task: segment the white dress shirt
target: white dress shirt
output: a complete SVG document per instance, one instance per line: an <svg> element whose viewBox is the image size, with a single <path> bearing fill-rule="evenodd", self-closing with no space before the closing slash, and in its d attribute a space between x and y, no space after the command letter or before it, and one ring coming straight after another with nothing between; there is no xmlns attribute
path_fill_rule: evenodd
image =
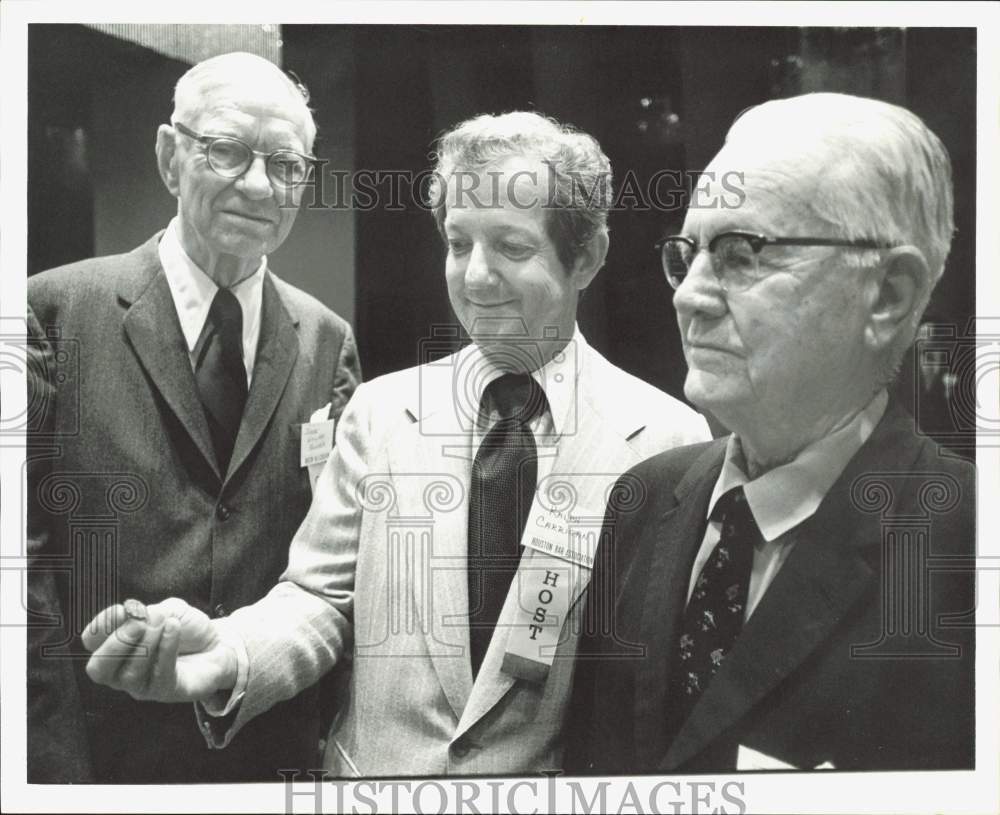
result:
<svg viewBox="0 0 1000 815"><path fill-rule="evenodd" d="M588 378L580 369L586 354L581 351L588 344L575 324L572 335L566 347L545 364L530 373L546 395L546 409L532 419L529 425L535 439L538 458L537 465L537 479L540 483L551 471L561 433L575 431L576 408L583 396L582 390ZM468 397L478 405L488 384L508 372L499 368L476 346L470 346L467 357L462 364L464 370L476 371ZM473 426L471 452L474 456L486 435L500 417L490 399L476 412L477 420Z"/></svg>
<svg viewBox="0 0 1000 815"><path fill-rule="evenodd" d="M158 245L159 258L164 271L187 346L192 369L196 366L196 347L203 331L211 304L219 287L191 259L184 250L178 238L176 217L167 227ZM263 280L267 265L267 256L262 256L260 264L255 272L232 288L243 314L242 332L244 365L246 369L248 389L251 382L260 332Z"/></svg>
<svg viewBox="0 0 1000 815"><path fill-rule="evenodd" d="M575 432L578 405L584 397L583 389L588 377L583 369L587 355L582 349L588 345L575 323L573 333L566 347L545 364L530 373L546 394L547 408L529 423L536 442L538 483L551 472L561 434ZM455 363L457 370L465 375L456 375L455 407L468 433L469 446L463 449L473 457L490 429L500 418L495 408L487 403L485 411L480 409L484 392L488 384L508 372L496 366L474 343L461 350ZM219 692L214 698L198 703L212 717L222 717L231 713L244 696L247 686L249 663L245 648L239 638L227 631L227 619L213 620L221 636L232 644L237 657L237 677L232 690Z"/></svg>
<svg viewBox="0 0 1000 815"><path fill-rule="evenodd" d="M694 562L687 595L689 600L701 570L720 538L720 523L710 519L716 502L731 489L742 485L749 506L764 539L755 546L744 621L749 618L795 545L794 529L814 514L823 499L852 458L868 438L885 411L888 397L884 389L846 424L827 436L807 446L791 461L750 480L743 470L744 457L739 438L730 435L722 469L715 485L708 507L706 531Z"/></svg>

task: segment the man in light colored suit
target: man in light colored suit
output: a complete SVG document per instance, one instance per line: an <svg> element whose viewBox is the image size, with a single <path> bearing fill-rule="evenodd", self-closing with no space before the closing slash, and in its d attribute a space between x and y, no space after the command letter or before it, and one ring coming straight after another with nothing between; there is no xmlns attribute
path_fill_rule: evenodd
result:
<svg viewBox="0 0 1000 815"><path fill-rule="evenodd" d="M209 750L193 727L190 706L142 703L94 684L83 674L87 655L78 635L97 610L118 599L178 596L205 614L219 618L266 595L287 564L287 548L311 501L309 471L300 465L300 426L325 405L336 418L361 377L350 327L342 318L273 274L266 257L284 242L297 215L298 184L307 174L315 127L302 92L275 65L251 54L227 54L193 66L177 83L173 116L156 134L156 158L165 187L177 200L177 217L159 234L127 254L85 260L29 279L29 402L37 408L28 436L28 524L30 613L28 693L28 778L35 782L169 782L273 780L281 768L315 762L318 733L315 690L290 699L250 725L244 742L229 754Z"/></svg>
<svg viewBox="0 0 1000 815"><path fill-rule="evenodd" d="M575 323L578 298L603 265L608 245L607 213L611 197L609 163L593 138L530 112L471 119L442 138L433 193L437 222L448 249L445 273L452 306L474 343L451 357L427 351L421 366L385 376L359 387L337 426L337 442L318 483L314 505L294 540L283 581L264 600L216 622L173 601L149 610L149 620L130 620L119 606L106 612L121 628L116 638L92 637L91 678L145 698L202 700L216 719L202 715L206 737L218 747L240 742L239 730L276 703L314 682L354 652L349 690L326 745L325 767L337 775L509 774L558 768L584 590L608 492L622 471L655 452L708 437L706 422L689 408L613 366L588 345ZM136 643L151 650L151 659L136 655Z"/></svg>
<svg viewBox="0 0 1000 815"><path fill-rule="evenodd" d="M587 604L595 624L580 641L567 770L599 774L832 768L846 770L971 769L975 760L973 584L975 469L917 432L913 417L886 392L944 269L952 238L952 188L949 156L939 139L911 111L879 101L837 94L813 94L769 102L742 114L706 171L708 195L724 192L714 180L741 172L743 204L735 209L690 208L681 234L663 239L659 247L665 273L672 287L688 365L685 393L734 430L729 438L660 454L625 475L646 485L645 499L627 507L611 506Z"/></svg>

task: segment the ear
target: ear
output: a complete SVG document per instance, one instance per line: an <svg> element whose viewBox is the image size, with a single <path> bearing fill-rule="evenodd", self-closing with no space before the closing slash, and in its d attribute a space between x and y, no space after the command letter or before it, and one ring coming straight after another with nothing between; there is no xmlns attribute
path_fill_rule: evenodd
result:
<svg viewBox="0 0 1000 815"><path fill-rule="evenodd" d="M609 239L606 231L602 231L592 237L574 263L572 274L576 288L581 291L587 288L604 264L609 246Z"/></svg>
<svg viewBox="0 0 1000 815"><path fill-rule="evenodd" d="M892 346L903 333L912 333L929 296L931 287L930 271L922 252L912 246L902 246L891 249L884 260L874 271L871 281L869 314L865 334L866 339L873 348L882 349Z"/></svg>
<svg viewBox="0 0 1000 815"><path fill-rule="evenodd" d="M175 132L174 128L166 124L161 124L157 131L155 150L157 159L157 164L160 176L169 192L175 197L179 197L180 191L180 186Z"/></svg>

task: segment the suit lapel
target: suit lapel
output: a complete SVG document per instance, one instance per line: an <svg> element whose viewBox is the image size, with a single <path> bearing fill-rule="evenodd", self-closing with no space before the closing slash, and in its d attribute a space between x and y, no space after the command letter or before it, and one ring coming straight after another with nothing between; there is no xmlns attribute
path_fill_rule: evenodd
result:
<svg viewBox="0 0 1000 815"><path fill-rule="evenodd" d="M635 405L607 406L610 414L598 411L589 397L571 401L558 426L565 429L558 441L556 454L546 477L540 480L529 519L539 507L544 492L551 490L550 498L560 494L572 494L574 503L568 512L577 517L590 517L599 523L604 514L608 491L620 473L637 463L641 458L625 440L637 436L645 426L645 419ZM519 580L515 577L498 620L497 626L455 735L461 735L492 709L515 683L516 678L502 670L503 659L522 604L518 591ZM584 343L580 343L579 376L584 381L583 394L604 393L607 385L600 366L603 360ZM574 567L570 572L572 582L571 609L589 580L591 571ZM526 549L522 555L520 569L529 568L537 553ZM539 454L545 456L545 447L540 447ZM571 489L562 488L568 481Z"/></svg>
<svg viewBox="0 0 1000 815"><path fill-rule="evenodd" d="M263 280L261 326L257 356L246 406L229 467L228 478L237 471L260 439L278 404L289 378L298 354L297 323L285 308L269 272L268 272Z"/></svg>
<svg viewBox="0 0 1000 815"><path fill-rule="evenodd" d="M609 480L605 472L587 476L587 469L596 469L588 462L601 461L603 470L623 469L635 462L636 456L600 417L584 406L580 409L577 431L561 438L548 476L539 482L529 519L539 510L542 492L550 487L556 494L571 479L575 503L568 511L577 516L603 514ZM518 591L520 582L516 575L498 619L495 630L456 734L460 735L492 709L515 683L515 677L501 669L511 633L517 623L522 601ZM582 575L578 567L570 570L572 590L570 607L589 578L589 571ZM522 554L520 569L530 568L538 553L526 548ZM539 448L540 455L545 455L545 448Z"/></svg>
<svg viewBox="0 0 1000 815"><path fill-rule="evenodd" d="M629 618L633 613L641 618L639 642L646 648L636 679L634 727L634 737L640 768L652 765L666 750L664 727L666 720L666 690L669 686L669 670L676 630L685 606L692 564L704 534L707 506L722 463L726 441L722 440L710 446L701 454L675 489L676 505L661 516L658 523L649 524L642 533L645 539L636 550L653 552L641 591L625 585L623 595L638 606L634 612L615 616ZM649 601L656 597L665 598L669 605Z"/></svg>
<svg viewBox="0 0 1000 815"><path fill-rule="evenodd" d="M661 765L663 769L679 767L744 717L754 705L792 673L832 632L872 579L873 572L855 550L843 549L843 544L821 534L810 540L800 540L770 587L733 648L668 751ZM803 537L815 531L802 528Z"/></svg>
<svg viewBox="0 0 1000 815"><path fill-rule="evenodd" d="M906 430L908 418L891 402L882 421L827 494L816 513L792 533L796 538L795 547L770 586L734 646L660 763L660 770L678 769L750 712L753 707L798 668L831 634L875 578L867 548L882 541L878 514L862 513L851 499L852 484L862 475L886 469L904 470L911 465L916 452Z"/></svg>
<svg viewBox="0 0 1000 815"><path fill-rule="evenodd" d="M216 476L221 479L202 405L199 399L188 352L167 280L160 265L157 250L159 234L134 252L139 263L135 276L127 282L119 293L119 298L128 308L123 320L123 328L136 354L151 380L193 441Z"/></svg>
<svg viewBox="0 0 1000 815"><path fill-rule="evenodd" d="M431 519L430 550L424 553L427 582L414 581L413 586L420 594L414 598L417 615L421 617L429 656L444 692L457 718L461 717L472 689L472 675L469 661L468 592L466 573L468 509L468 489L471 467L468 433L461 426L462 413L452 403L451 366L423 366L417 393L407 408L417 421L408 428L409 436L389 446L393 482L400 497L398 511L401 516ZM437 500L439 496L454 495L454 502Z"/></svg>

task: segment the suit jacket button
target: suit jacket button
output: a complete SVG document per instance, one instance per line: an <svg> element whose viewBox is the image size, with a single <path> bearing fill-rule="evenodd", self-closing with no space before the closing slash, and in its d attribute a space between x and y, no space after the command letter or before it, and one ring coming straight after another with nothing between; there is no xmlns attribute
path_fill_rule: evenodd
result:
<svg viewBox="0 0 1000 815"><path fill-rule="evenodd" d="M227 615L227 610L225 606L221 603L214 606L213 612L215 617L223 617Z"/></svg>
<svg viewBox="0 0 1000 815"><path fill-rule="evenodd" d="M219 503L216 508L216 516L220 521L224 521L228 520L231 514L231 510L225 505L221 503Z"/></svg>
<svg viewBox="0 0 1000 815"><path fill-rule="evenodd" d="M461 737L451 745L451 751L456 758L463 758L467 756L471 750L473 746L469 740Z"/></svg>

